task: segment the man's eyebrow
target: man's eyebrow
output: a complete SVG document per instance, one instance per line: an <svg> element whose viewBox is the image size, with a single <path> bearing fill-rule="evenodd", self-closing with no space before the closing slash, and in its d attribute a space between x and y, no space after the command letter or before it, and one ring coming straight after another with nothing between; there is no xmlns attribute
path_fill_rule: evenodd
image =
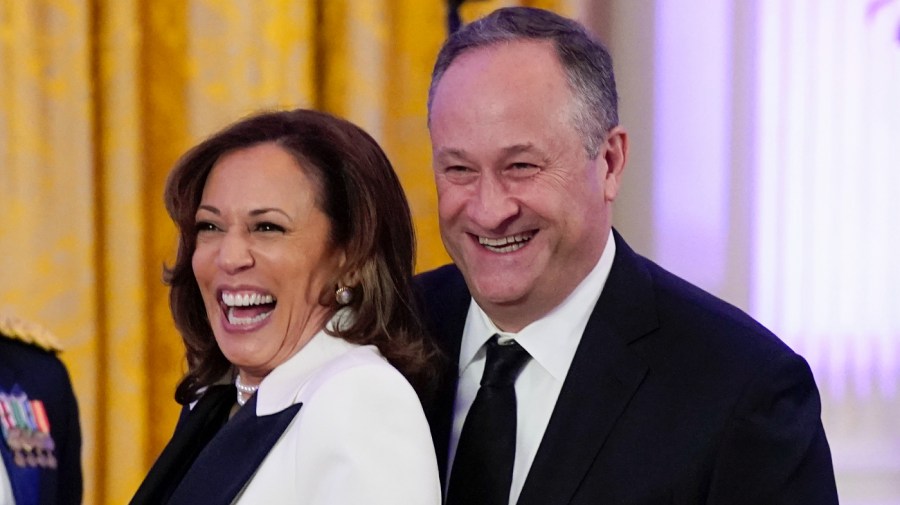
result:
<svg viewBox="0 0 900 505"><path fill-rule="evenodd" d="M507 156L527 152L538 152L538 149L530 142L515 144L502 148L501 151ZM442 148L437 151L436 157L444 158L446 157L467 160L469 156L466 150L459 148Z"/></svg>
<svg viewBox="0 0 900 505"><path fill-rule="evenodd" d="M502 149L505 155L511 155L523 153L528 152L536 152L537 150L533 143L527 142L508 146Z"/></svg>
<svg viewBox="0 0 900 505"><path fill-rule="evenodd" d="M469 157L467 153L464 149L458 148L439 148L435 155L435 158L449 158L467 160Z"/></svg>

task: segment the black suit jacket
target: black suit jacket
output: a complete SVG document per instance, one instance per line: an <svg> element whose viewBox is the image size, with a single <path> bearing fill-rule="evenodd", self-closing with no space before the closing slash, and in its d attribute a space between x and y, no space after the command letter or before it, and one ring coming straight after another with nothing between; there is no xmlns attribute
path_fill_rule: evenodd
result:
<svg viewBox="0 0 900 505"><path fill-rule="evenodd" d="M55 454L58 468L20 467L15 464L12 453L5 440L0 437L0 455L6 468L17 505L51 505L80 504L82 498L81 436L77 405L68 374L63 364L54 353L0 334L0 389L8 393L16 386L27 395L29 400L39 400L43 402L49 422L51 434L55 444Z"/></svg>
<svg viewBox="0 0 900 505"><path fill-rule="evenodd" d="M775 336L738 309L681 280L636 253L615 232L616 256L601 297L593 310L517 504L521 505L654 504L764 505L779 504L829 505L838 503L830 452L820 418L820 398L808 364ZM451 265L417 276L430 329L448 359L439 389L426 407L444 479L457 377L457 361L470 295L459 269Z"/></svg>

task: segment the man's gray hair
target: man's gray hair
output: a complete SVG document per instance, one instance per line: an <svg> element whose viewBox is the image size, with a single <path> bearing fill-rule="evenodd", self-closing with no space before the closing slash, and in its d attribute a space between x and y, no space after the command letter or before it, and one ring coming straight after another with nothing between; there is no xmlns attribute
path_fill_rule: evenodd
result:
<svg viewBox="0 0 900 505"><path fill-rule="evenodd" d="M552 42L576 103L573 120L575 129L583 136L583 142L588 155L592 160L596 157L607 132L618 124L617 95L611 57L603 45L588 34L585 28L577 22L545 10L525 7L511 7L499 9L484 17L465 26L449 37L440 50L432 74L428 97L428 123L431 124L432 106L436 88L446 70L458 56L473 49L494 45L499 43L526 40Z"/></svg>

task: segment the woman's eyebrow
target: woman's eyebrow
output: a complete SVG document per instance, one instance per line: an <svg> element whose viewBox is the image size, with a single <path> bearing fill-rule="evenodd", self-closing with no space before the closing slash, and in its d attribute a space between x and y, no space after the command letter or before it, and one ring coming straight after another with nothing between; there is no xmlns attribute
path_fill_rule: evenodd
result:
<svg viewBox="0 0 900 505"><path fill-rule="evenodd" d="M265 208L255 209L250 212L250 216L257 216L272 212L279 213L285 216L287 219L292 220L291 216L290 216L283 210L279 208L273 207L269 207Z"/></svg>

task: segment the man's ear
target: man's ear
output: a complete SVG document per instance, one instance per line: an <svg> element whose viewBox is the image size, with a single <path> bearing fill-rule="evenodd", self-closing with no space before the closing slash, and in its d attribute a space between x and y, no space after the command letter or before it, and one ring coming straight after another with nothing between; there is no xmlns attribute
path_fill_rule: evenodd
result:
<svg viewBox="0 0 900 505"><path fill-rule="evenodd" d="M606 171L604 175L605 180L604 189L604 193L605 199L609 202L614 201L618 193L621 181L622 174L626 165L628 150L628 136L625 128L620 125L610 130L598 156L602 156L605 162Z"/></svg>

